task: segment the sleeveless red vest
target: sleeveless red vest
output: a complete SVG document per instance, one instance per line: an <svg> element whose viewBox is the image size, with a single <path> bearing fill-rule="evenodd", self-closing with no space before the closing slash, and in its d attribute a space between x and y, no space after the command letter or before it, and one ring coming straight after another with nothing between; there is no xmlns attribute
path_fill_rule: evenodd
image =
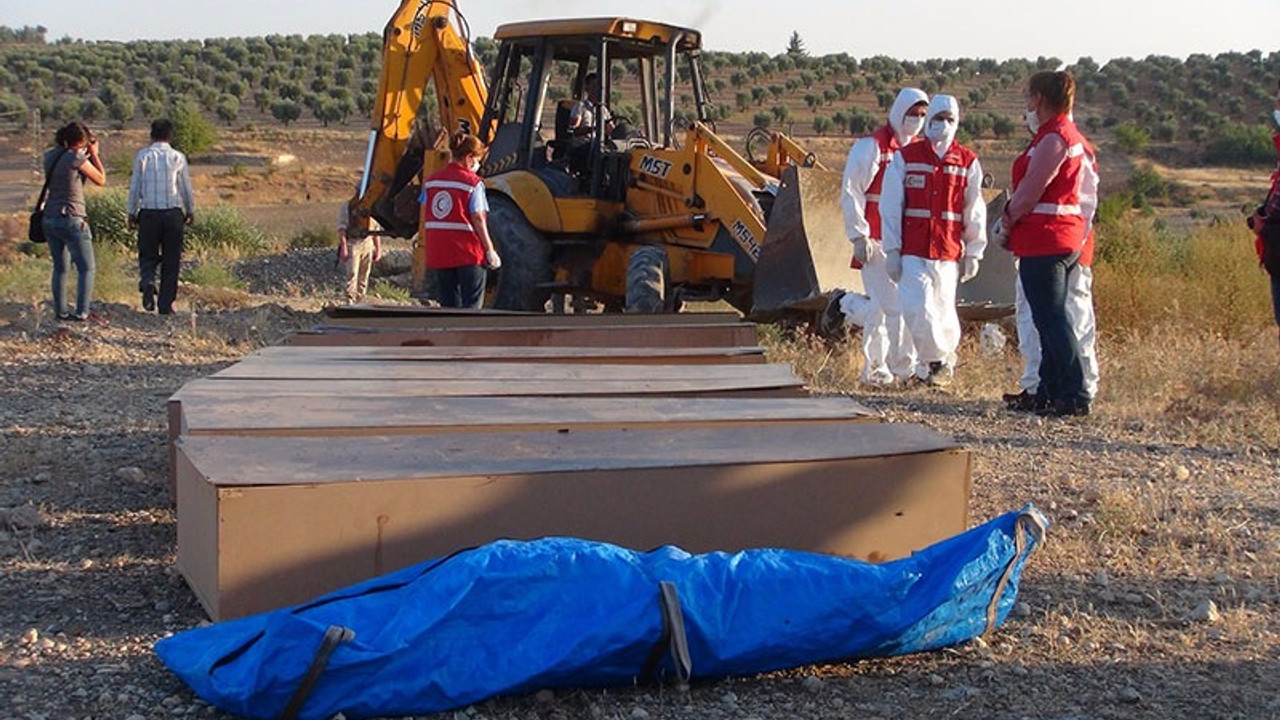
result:
<svg viewBox="0 0 1280 720"><path fill-rule="evenodd" d="M1030 213L1021 219L1011 228L1009 249L1018 257L1066 254L1082 250L1089 223L1082 205L1091 208L1096 206L1096 188L1083 188L1086 178L1094 175L1092 147L1064 113L1044 123L1028 147L1015 161L1012 168L1013 191L1017 190L1026 173L1037 145L1049 134L1059 135L1067 145L1067 156Z"/></svg>
<svg viewBox="0 0 1280 720"><path fill-rule="evenodd" d="M877 171L866 191L864 215L869 224L869 238L878 241L882 239L881 217L879 208L884 174L899 146L896 134L890 125L886 124L877 129L870 137L875 142L877 150ZM861 269L862 263L855 258L851 262L852 269ZM919 138L913 138L913 142Z"/></svg>
<svg viewBox="0 0 1280 720"><path fill-rule="evenodd" d="M902 230L902 254L937 260L958 261L963 255L963 244L965 201L969 171L977 158L977 154L955 141L940 159L929 141L910 144L899 151L905 164Z"/></svg>
<svg viewBox="0 0 1280 720"><path fill-rule="evenodd" d="M469 206L473 189L482 182L479 176L456 163L451 163L428 178L424 185L423 233L427 268L443 269L484 264L485 258L484 244L472 227Z"/></svg>

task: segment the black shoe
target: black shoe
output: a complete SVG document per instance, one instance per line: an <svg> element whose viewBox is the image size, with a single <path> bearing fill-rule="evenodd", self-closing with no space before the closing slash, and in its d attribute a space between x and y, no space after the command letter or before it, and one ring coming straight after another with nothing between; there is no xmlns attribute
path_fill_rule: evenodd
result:
<svg viewBox="0 0 1280 720"><path fill-rule="evenodd" d="M1036 409L1036 414L1046 417L1081 417L1088 416L1091 411L1089 400L1067 399L1065 400L1057 400L1040 409Z"/></svg>
<svg viewBox="0 0 1280 720"><path fill-rule="evenodd" d="M841 301L846 291L836 288L829 293L827 305L821 318L819 331L822 335L828 337L834 336L843 328L845 319L841 307Z"/></svg>
<svg viewBox="0 0 1280 720"><path fill-rule="evenodd" d="M142 305L145 311L150 312L156 310L156 295L154 287L144 287L142 290Z"/></svg>
<svg viewBox="0 0 1280 720"><path fill-rule="evenodd" d="M939 361L929 362L929 375L927 382L930 386L939 387L947 387L951 385L954 373L953 369L946 363Z"/></svg>
<svg viewBox="0 0 1280 720"><path fill-rule="evenodd" d="M1008 410L1020 412L1033 412L1046 404L1041 402L1036 394L1024 390L1016 394L1007 393L1002 395L1003 402Z"/></svg>

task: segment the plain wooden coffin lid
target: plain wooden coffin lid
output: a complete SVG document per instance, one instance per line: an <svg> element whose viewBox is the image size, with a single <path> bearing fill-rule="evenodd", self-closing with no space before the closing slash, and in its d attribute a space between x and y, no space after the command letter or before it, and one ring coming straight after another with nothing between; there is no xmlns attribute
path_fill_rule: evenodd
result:
<svg viewBox="0 0 1280 720"><path fill-rule="evenodd" d="M440 398L347 396L275 398L271 397L222 397L197 393L183 400L183 433L255 432L327 429L336 434L348 429L370 434L380 428L417 428L453 432L469 432L492 428L510 429L530 425L558 426L588 429L601 426L634 425L742 424L767 421L866 420L879 418L875 412L848 397L798 398L691 398L637 397L621 402L614 398L586 397L448 397Z"/></svg>
<svg viewBox="0 0 1280 720"><path fill-rule="evenodd" d="M567 382L596 381L740 381L751 383L793 384L798 381L789 364L781 363L750 365L655 365L642 363L621 365L504 363L500 362L412 363L387 361L280 359L281 360L258 360L240 361L209 376L213 379L337 379L426 380L446 382L460 380L520 382L546 380Z"/></svg>
<svg viewBox="0 0 1280 720"><path fill-rule="evenodd" d="M920 425L834 421L797 423L779 422L747 426L664 429L513 432L494 434L411 435L342 437L190 435L176 441L180 450L209 483L223 488L412 479L483 478L544 473L615 471L645 468L664 468L672 472L703 466L800 463L929 453L959 449L957 442Z"/></svg>

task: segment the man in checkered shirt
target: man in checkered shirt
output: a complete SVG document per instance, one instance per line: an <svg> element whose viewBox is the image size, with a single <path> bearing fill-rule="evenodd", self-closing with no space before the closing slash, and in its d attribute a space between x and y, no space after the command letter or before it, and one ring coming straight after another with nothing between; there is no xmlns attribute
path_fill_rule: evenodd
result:
<svg viewBox="0 0 1280 720"><path fill-rule="evenodd" d="M138 241L140 284L143 308L147 311L157 310L156 271L159 267L159 287L158 308L159 314L171 314L176 296L186 226L193 222L195 210L194 198L186 156L170 145L174 123L161 117L151 123L151 145L138 152L134 162L127 204L130 226L138 228Z"/></svg>

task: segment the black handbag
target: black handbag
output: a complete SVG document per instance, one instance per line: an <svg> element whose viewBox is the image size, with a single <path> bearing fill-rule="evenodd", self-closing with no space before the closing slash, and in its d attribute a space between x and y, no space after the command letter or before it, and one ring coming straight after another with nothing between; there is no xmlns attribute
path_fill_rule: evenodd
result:
<svg viewBox="0 0 1280 720"><path fill-rule="evenodd" d="M52 171L46 173L45 181L33 210L29 218L29 224L28 239L34 243L45 243L47 239L43 229L44 207ZM55 170L63 155L68 151L64 150L58 155L53 164Z"/></svg>

